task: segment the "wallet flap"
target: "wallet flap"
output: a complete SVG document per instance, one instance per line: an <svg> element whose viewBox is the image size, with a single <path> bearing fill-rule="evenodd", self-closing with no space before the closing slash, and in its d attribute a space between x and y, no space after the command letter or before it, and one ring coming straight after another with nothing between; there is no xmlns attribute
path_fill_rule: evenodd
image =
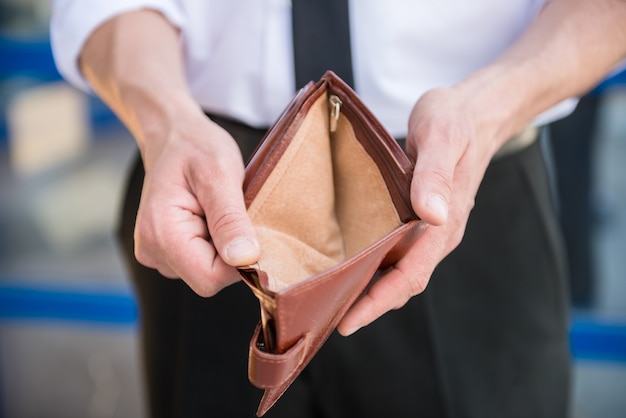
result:
<svg viewBox="0 0 626 418"><path fill-rule="evenodd" d="M266 389L279 387L285 384L292 374L296 372L303 361L306 350L306 335L302 337L290 348L282 354L273 354L266 352L263 348L262 326L260 322L254 333L250 344L249 363L249 379L256 387Z"/></svg>
<svg viewBox="0 0 626 418"><path fill-rule="evenodd" d="M347 311L367 287L385 256L408 237L415 237L421 233L424 223L415 220L403 225L369 248L340 266L296 285L287 292L276 293L274 319L276 338L278 342L277 353L263 351L264 343L262 326L257 327L250 346L249 369L249 378L254 385L265 390L257 412L257 416L262 416L283 394L312 359L334 330Z"/></svg>

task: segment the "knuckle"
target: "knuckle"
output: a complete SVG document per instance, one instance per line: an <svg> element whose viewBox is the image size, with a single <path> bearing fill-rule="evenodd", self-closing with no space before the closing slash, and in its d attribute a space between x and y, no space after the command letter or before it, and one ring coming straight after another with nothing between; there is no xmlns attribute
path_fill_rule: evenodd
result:
<svg viewBox="0 0 626 418"><path fill-rule="evenodd" d="M183 279L187 284L195 293L204 298L209 298L214 296L218 294L228 283L224 283L220 280L216 280L216 276L211 277L204 275L201 277L193 274Z"/></svg>
<svg viewBox="0 0 626 418"><path fill-rule="evenodd" d="M383 315L389 311L399 309L403 304L398 305L397 303L390 306L387 304L375 298L370 298L372 302L373 309L372 310L375 317L377 318Z"/></svg>
<svg viewBox="0 0 626 418"><path fill-rule="evenodd" d="M205 188L207 184L206 179L211 179L216 180L228 178L231 178L240 171L233 169L239 166L236 159L235 159L230 155L217 154L219 155L212 155L209 164L207 164L205 159L201 159L201 155L197 155L193 156L194 160L190 167L193 167L193 170L189 170L189 176L194 184L202 184ZM212 181L213 184L220 184L220 181Z"/></svg>
<svg viewBox="0 0 626 418"><path fill-rule="evenodd" d="M157 269L157 271L163 276L170 279L179 279L178 275L177 275L172 271L168 268L164 267L162 267Z"/></svg>
<svg viewBox="0 0 626 418"><path fill-rule="evenodd" d="M450 251L451 251L459 246L463 239L464 234L462 230L457 230L452 236L450 240Z"/></svg>
<svg viewBox="0 0 626 418"><path fill-rule="evenodd" d="M421 280L417 274L413 274L407 279L409 298L416 295L421 294L426 288L427 284L427 280Z"/></svg>
<svg viewBox="0 0 626 418"><path fill-rule="evenodd" d="M401 298L399 298L397 299L395 304L391 307L391 310L398 310L405 306L409 299L410 299L410 295L406 295ZM386 312L381 312L380 315L384 314Z"/></svg>
<svg viewBox="0 0 626 418"><path fill-rule="evenodd" d="M168 264L163 262L164 258L160 256L159 246L156 238L156 234L151 228L147 227L143 224L137 223L134 233L134 254L135 258L138 262L146 267L158 270L163 276L172 278L177 276L170 269Z"/></svg>
<svg viewBox="0 0 626 418"><path fill-rule="evenodd" d="M447 250L450 251L456 248L460 245L464 238L465 234L465 225L463 225L453 232L449 240L449 245L453 246Z"/></svg>
<svg viewBox="0 0 626 418"><path fill-rule="evenodd" d="M430 183L435 185L436 189L440 192L444 192L446 196L450 196L452 189L452 176L450 171L440 166L436 166L430 168L427 176Z"/></svg>
<svg viewBox="0 0 626 418"><path fill-rule="evenodd" d="M205 285L201 285L191 286L193 291L201 297L205 298L209 298L216 295L218 291L217 290L214 286L211 286L207 284L203 284Z"/></svg>
<svg viewBox="0 0 626 418"><path fill-rule="evenodd" d="M134 255L137 261L141 264L147 267L153 268L157 267L151 254L151 251L148 250L141 239L136 238L134 248Z"/></svg>
<svg viewBox="0 0 626 418"><path fill-rule="evenodd" d="M240 224L242 220L243 216L242 212L237 207L231 206L227 206L218 211L219 210L212 211L210 218L210 222L212 226L212 231L231 231L237 228Z"/></svg>
<svg viewBox="0 0 626 418"><path fill-rule="evenodd" d="M145 267L158 270L162 275L170 278L175 276L161 263L160 263L158 258L153 256L153 255L150 251L146 251L145 248L137 245L135 245L134 252L135 260Z"/></svg>

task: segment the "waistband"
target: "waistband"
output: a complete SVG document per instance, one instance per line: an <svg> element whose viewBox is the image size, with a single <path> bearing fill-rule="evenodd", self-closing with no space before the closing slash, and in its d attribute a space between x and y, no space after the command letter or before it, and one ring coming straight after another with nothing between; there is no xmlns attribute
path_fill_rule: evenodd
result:
<svg viewBox="0 0 626 418"><path fill-rule="evenodd" d="M235 120L222 116L209 113L206 113L210 118L229 132L237 140L246 160L265 133L266 129L254 128ZM539 136L540 128L534 126L528 125L517 134L504 143L494 156L493 159L497 159L514 153L520 151L535 142ZM405 138L399 138L398 141L404 149L405 144Z"/></svg>
<svg viewBox="0 0 626 418"><path fill-rule="evenodd" d="M494 156L493 159L497 159L514 153L520 151L535 142L539 136L540 129L535 126L528 125L517 134L504 143Z"/></svg>

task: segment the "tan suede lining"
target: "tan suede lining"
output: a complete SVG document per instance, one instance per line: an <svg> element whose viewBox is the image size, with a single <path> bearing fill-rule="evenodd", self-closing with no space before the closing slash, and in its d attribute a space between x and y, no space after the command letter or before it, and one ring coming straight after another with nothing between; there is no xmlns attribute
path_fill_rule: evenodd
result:
<svg viewBox="0 0 626 418"><path fill-rule="evenodd" d="M342 114L336 131L331 135L329 131L329 109L325 93L314 104L282 157L247 210L256 228L262 251L259 267L270 275L269 290L277 291L330 268L349 258L397 228L401 223L382 176L374 162L356 139L354 131L348 120Z"/></svg>

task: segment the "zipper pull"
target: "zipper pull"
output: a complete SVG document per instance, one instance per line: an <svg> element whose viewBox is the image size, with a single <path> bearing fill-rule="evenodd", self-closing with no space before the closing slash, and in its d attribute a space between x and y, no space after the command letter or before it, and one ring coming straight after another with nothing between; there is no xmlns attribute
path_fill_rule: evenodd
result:
<svg viewBox="0 0 626 418"><path fill-rule="evenodd" d="M329 95L330 111L330 132L335 132L337 128L338 120L339 120L342 103L338 96L334 95Z"/></svg>

